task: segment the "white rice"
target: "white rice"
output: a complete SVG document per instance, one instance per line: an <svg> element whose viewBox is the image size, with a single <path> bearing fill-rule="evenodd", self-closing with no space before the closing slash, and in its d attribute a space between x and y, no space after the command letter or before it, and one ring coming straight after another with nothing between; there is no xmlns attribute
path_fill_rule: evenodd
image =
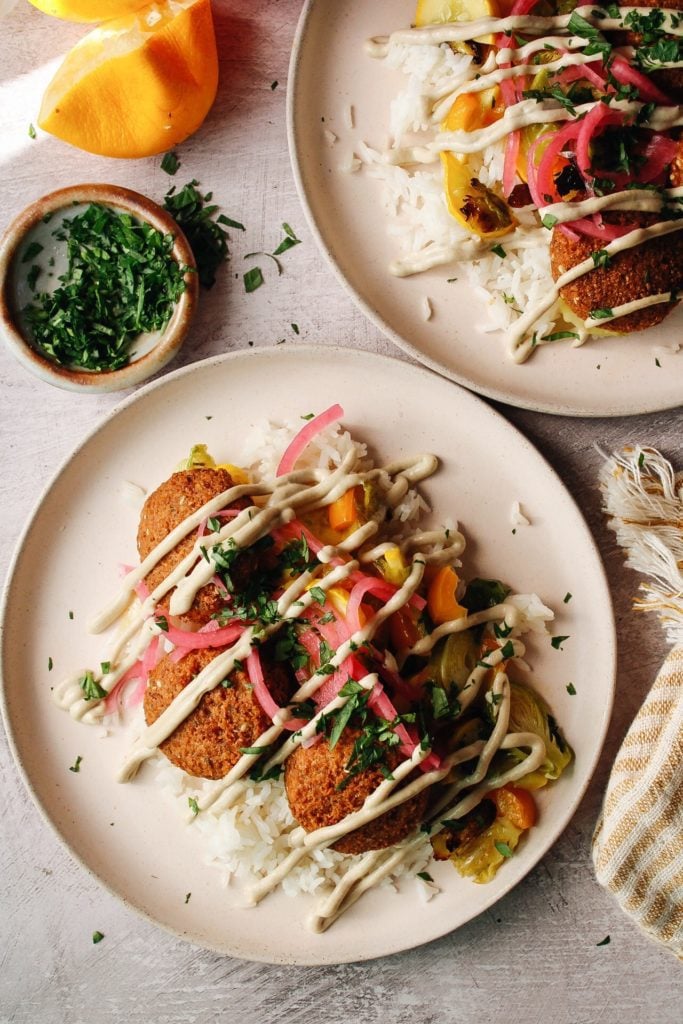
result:
<svg viewBox="0 0 683 1024"><path fill-rule="evenodd" d="M470 57L454 53L448 45L407 45L393 42L385 59L388 65L406 74L406 85L391 102L388 117L390 136L387 146L377 149L363 142L357 149L367 174L382 184L381 200L387 216L387 232L397 245L396 258L418 253L432 246L450 247L473 237L448 212L444 190L441 164L437 155L434 163L407 168L385 163L383 152L422 144L434 137L435 126L429 122L435 97L445 97L444 108L448 107L450 93L469 77ZM517 318L519 312L540 302L553 286L549 253L549 232L537 228L533 212L516 210L515 215L522 226L529 229L499 239L506 258L490 253L467 259L465 263L468 280L482 301L482 320L474 326L484 333L506 330ZM496 188L503 178L504 143L498 143L468 158L483 185ZM534 327L540 340L552 332L555 322L547 317ZM445 265L443 277L451 277L454 269Z"/></svg>

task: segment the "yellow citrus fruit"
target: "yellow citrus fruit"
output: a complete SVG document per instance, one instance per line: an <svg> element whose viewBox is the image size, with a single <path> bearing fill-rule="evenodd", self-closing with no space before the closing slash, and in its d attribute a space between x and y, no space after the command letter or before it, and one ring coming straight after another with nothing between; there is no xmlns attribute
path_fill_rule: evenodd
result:
<svg viewBox="0 0 683 1024"><path fill-rule="evenodd" d="M69 53L45 91L38 121L40 128L85 151L112 157L137 158L158 154L180 143L199 128L215 99L218 76L218 61L210 0L166 0L148 5L139 12L104 23L86 35Z"/></svg>
<svg viewBox="0 0 683 1024"><path fill-rule="evenodd" d="M42 12L61 19L79 22L99 22L119 17L134 12L149 3L149 0L29 0L32 4Z"/></svg>
<svg viewBox="0 0 683 1024"><path fill-rule="evenodd" d="M419 27L437 23L444 23L462 21L473 21L493 15L497 15L499 5L497 0L417 0L415 19L415 25Z"/></svg>

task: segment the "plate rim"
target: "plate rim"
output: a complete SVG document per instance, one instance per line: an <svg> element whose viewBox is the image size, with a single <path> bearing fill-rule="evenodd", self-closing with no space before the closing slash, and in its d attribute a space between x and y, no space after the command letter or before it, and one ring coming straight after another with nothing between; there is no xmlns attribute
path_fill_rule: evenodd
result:
<svg viewBox="0 0 683 1024"><path fill-rule="evenodd" d="M42 820L72 859L112 896L139 916L178 939L223 956L276 965L320 966L369 961L409 950L442 938L476 919L523 881L557 842L574 817L594 776L602 752L613 713L617 667L617 641L614 608L604 563L590 528L574 497L542 452L513 424L476 394L466 391L422 365L415 365L388 355L342 346L299 345L288 348L258 347L227 352L184 366L144 386L118 403L104 415L63 459L35 501L15 545L0 597L0 713L12 758L22 781ZM320 946L321 957L282 954L279 958L266 949L261 957L252 952L247 955L236 950L194 937L159 919L132 900L89 865L58 827L41 801L25 766L15 739L5 691L5 668L8 640L5 624L8 605L24 546L42 505L63 474L88 444L130 406L143 401L149 393L162 390L179 379L218 364L256 359L304 359L308 353L319 357L323 353L353 360L363 359L380 364L397 364L403 372L440 379L445 385L463 393L463 398L483 407L483 411L506 430L539 461L559 486L584 531L586 546L593 558L598 579L606 598L605 612L610 628L602 643L611 667L605 701L601 711L598 740L586 764L585 778L562 816L562 825L542 845L532 863L517 877L504 884L501 890L491 894L471 916L454 926L446 925L423 943L399 942L377 952L356 957L325 956L325 950Z"/></svg>
<svg viewBox="0 0 683 1024"><path fill-rule="evenodd" d="M480 384L464 373L459 373L423 352L393 329L349 282L326 242L318 226L304 186L296 117L296 98L300 88L301 52L310 19L319 0L304 0L293 40L288 71L288 85L286 99L286 129L290 163L297 192L309 229L334 276L354 303L374 326L397 347L426 367L476 394L516 408L553 415L592 419L644 415L678 408L683 402L683 393L677 398L663 404L657 401L640 408L634 414L628 402L606 411L578 405L569 405L524 398L498 388Z"/></svg>

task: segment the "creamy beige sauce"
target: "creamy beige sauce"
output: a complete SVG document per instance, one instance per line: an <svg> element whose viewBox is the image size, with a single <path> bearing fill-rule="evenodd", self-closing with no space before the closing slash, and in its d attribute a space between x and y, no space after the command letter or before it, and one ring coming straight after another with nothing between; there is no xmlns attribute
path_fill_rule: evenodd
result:
<svg viewBox="0 0 683 1024"><path fill-rule="evenodd" d="M398 30L387 36L374 37L366 42L365 48L370 57L385 58L392 43L408 45L439 45L443 43L482 39L492 34L522 32L546 36L554 30L566 29L571 18L570 14L547 17L528 15L514 15L502 18L487 17L471 21L462 21ZM622 19L629 13L633 11L646 15L651 14L652 8L620 7L619 19L595 16L598 9L592 5L576 7L576 12L596 28L608 31L622 28ZM683 25L676 24L677 15L675 11L662 10L664 16L661 28L671 35L683 35Z"/></svg>

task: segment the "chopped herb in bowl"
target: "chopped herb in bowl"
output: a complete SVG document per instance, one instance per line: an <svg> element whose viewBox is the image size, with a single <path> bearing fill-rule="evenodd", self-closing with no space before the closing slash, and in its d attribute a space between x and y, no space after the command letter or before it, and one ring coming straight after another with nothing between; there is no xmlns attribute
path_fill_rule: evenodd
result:
<svg viewBox="0 0 683 1024"><path fill-rule="evenodd" d="M181 226L164 209L141 194L114 184L89 184L66 187L35 200L11 224L0 240L0 333L19 362L49 384L74 391L109 392L137 385L163 368L178 351L188 330L197 302L199 284L195 257Z"/></svg>
<svg viewBox="0 0 683 1024"><path fill-rule="evenodd" d="M22 310L34 341L47 356L59 364L97 371L118 369L129 362L132 343L139 335L163 330L173 315L175 304L185 289L186 267L180 266L173 255L174 235L162 233L150 224L101 204L93 203L73 217L67 218L51 233L66 246L68 265L55 290L36 292L34 300Z"/></svg>

